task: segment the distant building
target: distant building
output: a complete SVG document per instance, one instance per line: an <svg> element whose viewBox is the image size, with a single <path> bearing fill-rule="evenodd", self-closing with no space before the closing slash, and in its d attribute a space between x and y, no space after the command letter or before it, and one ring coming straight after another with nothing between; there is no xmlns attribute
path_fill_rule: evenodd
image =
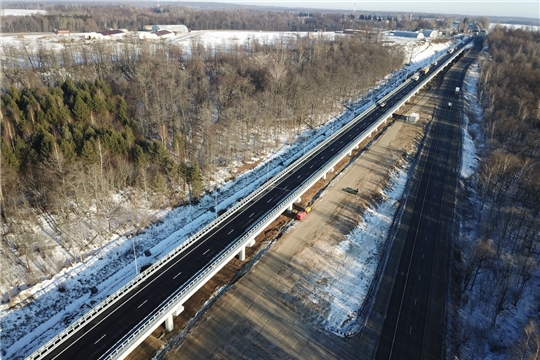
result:
<svg viewBox="0 0 540 360"><path fill-rule="evenodd" d="M152 32L156 32L162 30L167 30L172 31L175 33L187 33L189 32L188 28L184 25L153 25L151 30Z"/></svg>
<svg viewBox="0 0 540 360"><path fill-rule="evenodd" d="M153 25L144 25L142 30L145 31L152 31L152 29Z"/></svg>
<svg viewBox="0 0 540 360"><path fill-rule="evenodd" d="M102 37L119 37L124 35L125 33L124 31L120 30L116 29L118 30L107 30L99 32L97 33L102 35Z"/></svg>
<svg viewBox="0 0 540 360"><path fill-rule="evenodd" d="M170 38L175 36L175 33L169 30L158 30L160 31L152 32L144 31L138 32L138 37L141 39L156 40L161 39Z"/></svg>
<svg viewBox="0 0 540 360"><path fill-rule="evenodd" d="M70 30L68 29L55 29L55 33L58 35L70 35Z"/></svg>
<svg viewBox="0 0 540 360"><path fill-rule="evenodd" d="M161 30L151 33L154 34L159 38L165 38L174 37L175 35L176 34L172 31L168 30Z"/></svg>
<svg viewBox="0 0 540 360"><path fill-rule="evenodd" d="M103 35L100 33L95 32L91 32L89 33L85 33L84 35L85 39L92 40L99 39L103 39Z"/></svg>
<svg viewBox="0 0 540 360"><path fill-rule="evenodd" d="M425 29L426 30L422 30L422 32L425 38L435 38L439 37L439 32L437 30L433 30Z"/></svg>
<svg viewBox="0 0 540 360"><path fill-rule="evenodd" d="M404 31L394 31L394 36L397 37L415 38L418 39L424 39L424 34L420 32Z"/></svg>

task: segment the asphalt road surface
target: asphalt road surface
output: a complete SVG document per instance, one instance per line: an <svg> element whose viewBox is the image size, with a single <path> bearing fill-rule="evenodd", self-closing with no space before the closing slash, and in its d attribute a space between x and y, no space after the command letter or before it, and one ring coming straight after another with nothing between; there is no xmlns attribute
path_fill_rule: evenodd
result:
<svg viewBox="0 0 540 360"><path fill-rule="evenodd" d="M385 108L376 108L348 130L307 159L303 165L290 172L271 188L261 194L255 199L239 210L220 226L211 231L173 259L165 266L137 286L89 323L73 334L68 341L61 344L49 354L45 355L41 359L98 359L104 357L127 338L136 328L165 304L167 300L179 292L205 267L216 257L250 229L263 217L314 173L323 166L377 120L383 113L416 86L417 82L412 82L387 100ZM422 74L420 81L426 76Z"/></svg>
<svg viewBox="0 0 540 360"><path fill-rule="evenodd" d="M376 353L376 359L442 359L444 354L444 324L446 312L445 308L448 282L448 258L450 251L450 244L461 141L461 117L459 105L459 96L455 96L455 87L461 87L467 69L477 56L474 50L462 58L447 72L440 88L443 92L442 100L436 111L414 174L396 238L405 239L403 250L394 281L393 287Z"/></svg>

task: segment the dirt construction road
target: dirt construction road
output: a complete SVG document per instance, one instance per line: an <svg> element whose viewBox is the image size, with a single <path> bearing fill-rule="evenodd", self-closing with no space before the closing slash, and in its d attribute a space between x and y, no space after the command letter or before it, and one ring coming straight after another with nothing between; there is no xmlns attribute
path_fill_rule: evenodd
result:
<svg viewBox="0 0 540 360"><path fill-rule="evenodd" d="M325 330L322 325L323 316L330 304L321 303L317 294L333 283L333 278L321 278L315 285L310 274L329 267L338 267L330 273L339 273L340 262L328 254L329 247L337 245L361 221L361 217L367 206L373 206L374 200L387 184L392 170L405 165L404 156L414 154L423 135L424 127L432 112L429 92L418 99L417 103L405 109L405 113L418 112L422 116L416 125L395 121L370 149L343 170L326 188L304 221L298 222L281 237L249 272L233 285L197 322L189 331L163 358L168 359L350 359L371 358L365 344L369 343L359 336L343 339ZM345 187L357 188L361 191L357 196L344 192Z"/></svg>

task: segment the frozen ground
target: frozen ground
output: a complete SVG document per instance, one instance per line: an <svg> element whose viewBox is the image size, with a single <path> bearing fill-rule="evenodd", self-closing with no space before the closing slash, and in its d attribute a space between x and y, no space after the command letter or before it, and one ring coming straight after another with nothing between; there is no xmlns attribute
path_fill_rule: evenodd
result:
<svg viewBox="0 0 540 360"><path fill-rule="evenodd" d="M23 289L14 303L0 305L0 322L1 326L0 353L2 359L19 359L25 357L92 307L132 279L141 267L152 263L179 245L195 232L214 219L215 213L211 210L217 200L219 209L225 209L265 182L267 171L272 177L302 153L299 148L311 148L322 141L330 130L352 119L352 112L348 110L317 129L306 133L301 137L309 139L289 146L285 144L253 170L238 177L235 181L226 183L221 179L214 180L220 187L215 198L213 193L204 197L199 204L173 209L167 209L150 214L157 222L136 236L130 236L131 230L115 237L100 251L99 256L91 256L85 261L64 269L52 278L43 281L29 288L22 283L19 287ZM354 274L362 276L366 280L353 291L344 283L332 289L333 305L328 321L328 328L333 330L339 321L338 314L345 314L357 306L357 298L353 302L354 291L362 292L368 285L377 262L373 260L377 252L377 246L373 240L373 233L366 237L368 230L360 228L353 232L345 243L334 249L328 249L341 254L356 263L343 278L351 280ZM441 51L451 45L450 41L443 44L430 45L426 42L412 47L411 64L388 77L377 90L375 99L386 93L409 74L424 66ZM387 222L386 205L382 204L378 211L367 216L365 226L381 226ZM369 107L370 99L360 99L355 106L357 111ZM387 196L392 199L394 193L390 190ZM366 261L353 259L352 254ZM397 184L404 180L399 175ZM18 41L14 38L6 41ZM220 38L212 34L214 39ZM365 246L366 252L361 251Z"/></svg>
<svg viewBox="0 0 540 360"><path fill-rule="evenodd" d="M35 14L47 15L47 10L40 10L34 9L30 10L26 9L0 9L0 16L29 16Z"/></svg>
<svg viewBox="0 0 540 360"><path fill-rule="evenodd" d="M502 360L512 358L510 350L516 344L523 328L531 317L531 312L538 308L538 300L534 291L540 286L540 272L537 265L536 270L532 275L527 285L522 298L516 306L508 306L500 313L494 326L490 324L493 311L493 297L489 295L492 285L488 272L480 271L476 282L485 286L476 286L462 297L463 307L459 309L458 318L454 320L459 323L460 331L471 335L465 336L460 348L461 359L473 359ZM473 210L478 212L487 211L488 206L484 206L480 201L469 181L478 166L478 154L482 151L485 141L481 128L483 113L477 98L477 88L480 70L476 61L471 67L464 81L463 94L465 100L466 112L463 134L463 146L462 165L460 174L464 182ZM478 217L473 215L472 219L465 217L462 221L462 238L473 241L479 237L476 232ZM473 247L464 241L461 245L465 244L461 250L464 258L469 256L466 252Z"/></svg>
<svg viewBox="0 0 540 360"><path fill-rule="evenodd" d="M509 24L501 23L491 23L490 22L489 27L491 29L497 26L501 26L509 28L526 30L529 31L538 31L540 30L540 26L528 25Z"/></svg>
<svg viewBox="0 0 540 360"><path fill-rule="evenodd" d="M305 281L315 286L312 294L313 302L332 304L325 313L324 327L340 336L346 336L350 334L357 334L363 324L357 317L375 275L381 252L388 234L396 209L396 203L401 199L407 180L407 169L402 169L393 174L389 188L385 189L381 195L385 199L377 208L368 208L362 219L362 223L349 234L345 240L334 246L319 241L317 245L322 248L304 250L304 252L314 252L324 255L325 266L316 267L322 270L305 274ZM316 258L317 254L306 254L298 256L302 258ZM321 286L321 279L331 279L327 286Z"/></svg>

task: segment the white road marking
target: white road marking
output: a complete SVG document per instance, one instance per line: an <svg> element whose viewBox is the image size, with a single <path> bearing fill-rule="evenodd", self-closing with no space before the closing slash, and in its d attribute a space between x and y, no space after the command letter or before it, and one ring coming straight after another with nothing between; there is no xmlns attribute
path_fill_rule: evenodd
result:
<svg viewBox="0 0 540 360"><path fill-rule="evenodd" d="M175 279L183 272L179 272L178 274L173 277L173 279Z"/></svg>
<svg viewBox="0 0 540 360"><path fill-rule="evenodd" d="M148 300L145 300L144 302L140 304L137 308L139 308L145 304Z"/></svg>
<svg viewBox="0 0 540 360"><path fill-rule="evenodd" d="M415 305L416 307L417 303L417 298L415 298L414 306Z"/></svg>
<svg viewBox="0 0 540 360"><path fill-rule="evenodd" d="M412 326L410 326L410 329L409 334L413 333L412 332Z"/></svg>
<svg viewBox="0 0 540 360"><path fill-rule="evenodd" d="M250 218L255 214L253 213L248 217Z"/></svg>
<svg viewBox="0 0 540 360"><path fill-rule="evenodd" d="M235 230L233 228L232 230L228 232L228 236L229 235Z"/></svg>
<svg viewBox="0 0 540 360"><path fill-rule="evenodd" d="M419 275L418 280L419 282L421 279L421 275Z"/></svg>
<svg viewBox="0 0 540 360"><path fill-rule="evenodd" d="M94 345L95 345L100 341L107 335L105 334L95 342L94 341Z"/></svg>
<svg viewBox="0 0 540 360"><path fill-rule="evenodd" d="M204 255L209 252L210 249L209 249L205 251L202 255Z"/></svg>

